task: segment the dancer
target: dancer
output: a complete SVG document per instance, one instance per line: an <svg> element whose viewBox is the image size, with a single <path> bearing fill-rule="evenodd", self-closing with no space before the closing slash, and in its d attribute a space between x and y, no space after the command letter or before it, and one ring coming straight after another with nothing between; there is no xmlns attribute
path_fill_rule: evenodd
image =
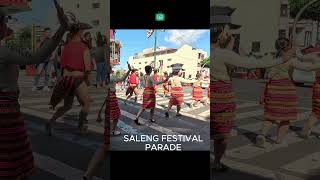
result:
<svg viewBox="0 0 320 180"><path fill-rule="evenodd" d="M106 105L105 112L105 124L104 139L104 143L96 152L90 162L86 172L84 176L83 175L83 180L89 180L93 179L93 175L99 163L104 160L110 145L110 121L113 121L112 129L111 130L111 134L116 136L122 134L118 131L116 131L117 124L121 114L118 102L116 95L116 85L118 82L122 82L126 80L127 76L131 73L131 67L128 63L128 72L121 78L119 78L115 76L111 76L110 81L108 81L109 78L105 79L110 83L107 83L107 91L106 93L107 95L104 103L100 109L98 116L97 122L101 122L102 120L101 115L103 107ZM107 67L107 78L111 74L112 70L110 66L108 69Z"/></svg>
<svg viewBox="0 0 320 180"><path fill-rule="evenodd" d="M305 71L309 71L317 67L317 64L313 64L307 63L297 60L297 58L291 58L286 61L282 64L275 66L270 69L270 78L265 87L264 96L264 118L265 120L259 134L256 138L256 145L263 148L265 147L265 137L268 132L271 128L273 123L279 126L275 143L280 145L288 132L290 123L291 121L296 120L297 116L297 95L295 86L291 80L289 71L293 68ZM291 43L289 39L285 38L279 38L276 42L276 48L278 52L276 57L282 57L286 52L291 51Z"/></svg>
<svg viewBox="0 0 320 180"><path fill-rule="evenodd" d="M76 95L80 101L82 108L79 115L79 122L78 126L81 134L86 133L87 129L87 117L89 112L90 104L90 99L88 91L88 86L86 81L91 69L91 59L90 52L87 45L83 43L81 39L81 35L84 30L92 28L87 24L81 23L76 21L75 17L72 19L77 22L75 22L71 27L70 31L71 35L71 39L69 43L65 46L62 53L61 62L61 67L63 70L63 76L56 85L52 94L51 99L49 104L53 110L64 99L64 106L60 107L54 114L51 119L47 122L45 127L46 131L49 136L52 134L51 129L54 122L72 108L74 97Z"/></svg>
<svg viewBox="0 0 320 180"><path fill-rule="evenodd" d="M153 124L155 122L154 118L154 114L156 102L156 98L155 85L158 85L168 81L168 78L162 81L155 81L153 77L151 75L152 71L152 67L149 65L147 66L145 66L145 70L146 74L144 77L144 86L145 84L143 95L143 100L142 107L139 111L134 121L137 125L141 125L140 121L139 123L139 118L143 112L147 109L150 109L150 120Z"/></svg>
<svg viewBox="0 0 320 180"><path fill-rule="evenodd" d="M202 91L201 83L202 83L201 79L201 75L200 73L196 75L196 77L197 81L193 84L192 96L192 100L193 100L191 104L190 105L191 107L195 106L195 107L199 106L203 98ZM195 104L197 105L194 105Z"/></svg>
<svg viewBox="0 0 320 180"><path fill-rule="evenodd" d="M312 112L309 117L308 119L304 124L303 130L300 132L300 136L303 138L307 139L310 137L312 128L313 128L315 124L320 118L320 68L316 67L318 66L313 65L313 68L316 69L316 80L313 86L312 106ZM314 62L319 62L320 58L316 56L311 56L314 54L312 53L313 54L309 54L304 58L309 58ZM318 53L320 52L315 52Z"/></svg>
<svg viewBox="0 0 320 180"><path fill-rule="evenodd" d="M136 73L138 71L135 69L133 69L130 76L129 77L128 81L129 85L126 92L126 98L124 102L125 105L127 101L127 100L132 97L133 93L135 94L135 98L134 102L137 102L138 94L139 94L138 91L137 87L139 80Z"/></svg>
<svg viewBox="0 0 320 180"><path fill-rule="evenodd" d="M53 37L49 40L40 48L35 53L25 57L1 45L0 46L0 126L0 143L2 148L0 148L0 179L20 180L29 178L33 173L35 168L34 163L34 158L32 152L30 141L25 125L24 119L21 115L19 101L19 88L18 84L19 70L19 66L37 64L44 62L56 48L68 27L68 20L62 9L58 4L56 0L54 2L57 11L57 15L60 23L60 27ZM0 7L0 41L8 35L7 16L3 10L7 7Z"/></svg>
<svg viewBox="0 0 320 180"><path fill-rule="evenodd" d="M220 161L226 150L228 141L235 116L235 108L236 108L234 91L232 87L231 78L228 72L227 65L233 65L237 67L241 67L250 69L271 67L282 63L291 57L291 52L289 51L285 53L281 59L275 59L271 56L266 56L261 59L254 59L246 57L243 57L232 51L234 44L234 38L228 31L229 28L237 29L241 26L232 24L230 17L233 11L233 9L218 6L213 6L213 12L218 12L211 17L211 31L210 35L211 47L211 53L213 56L214 61L211 61L210 66L211 71L210 76L211 83L210 92L211 99L210 102L210 129L211 142L214 148L214 159L211 158L212 167L215 172L223 172L229 168Z"/></svg>
<svg viewBox="0 0 320 180"><path fill-rule="evenodd" d="M177 106L177 112L176 116L181 116L180 111L182 106L184 102L184 93L182 85L184 84L197 82L193 80L187 80L181 77L182 76L182 72L181 72L183 64L174 64L173 66L172 64L173 71L172 69L173 78L172 76L169 80L169 84L171 85L171 95L169 103L167 110L165 114L166 117L169 118L169 113L173 105Z"/></svg>
<svg viewBox="0 0 320 180"><path fill-rule="evenodd" d="M168 97L168 95L170 91L169 90L169 86L168 82L164 82L166 83L163 83L164 97L164 98ZM169 77L167 72L164 72L164 76L161 78L164 80L168 78Z"/></svg>

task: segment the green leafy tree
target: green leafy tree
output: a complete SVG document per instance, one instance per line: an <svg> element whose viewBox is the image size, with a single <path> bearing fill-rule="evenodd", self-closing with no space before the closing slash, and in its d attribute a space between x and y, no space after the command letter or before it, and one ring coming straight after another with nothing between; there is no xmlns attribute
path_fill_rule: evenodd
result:
<svg viewBox="0 0 320 180"><path fill-rule="evenodd" d="M205 67L209 68L210 66L210 57L203 59L201 63L202 65L200 66Z"/></svg>
<svg viewBox="0 0 320 180"><path fill-rule="evenodd" d="M312 5L302 14L301 18L304 19L310 19L318 21L320 20L320 2ZM309 2L311 1L309 0L289 0L290 8L290 14L292 18L296 17L297 13Z"/></svg>

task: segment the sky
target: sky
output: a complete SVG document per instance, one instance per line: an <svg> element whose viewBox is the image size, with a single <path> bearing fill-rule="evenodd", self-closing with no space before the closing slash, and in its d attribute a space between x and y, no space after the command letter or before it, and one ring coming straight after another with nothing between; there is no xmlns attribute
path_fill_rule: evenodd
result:
<svg viewBox="0 0 320 180"><path fill-rule="evenodd" d="M157 47L164 46L168 48L178 48L185 44L188 44L195 48L201 49L205 51L210 55L210 35L209 30L165 30L165 32L157 31ZM146 30L116 30L115 39L120 41L122 43L121 54L120 66L116 67L116 69L126 69L128 59L136 53L140 52L144 49L149 48L153 48L155 39L153 34L149 39L147 36Z"/></svg>
<svg viewBox="0 0 320 180"><path fill-rule="evenodd" d="M27 25L32 25L30 24L34 23L42 25L48 25L48 19L51 15L49 14L55 13L55 8L53 2L53 0L32 0L32 11L30 11L19 13L16 15L14 16L17 18L19 23Z"/></svg>

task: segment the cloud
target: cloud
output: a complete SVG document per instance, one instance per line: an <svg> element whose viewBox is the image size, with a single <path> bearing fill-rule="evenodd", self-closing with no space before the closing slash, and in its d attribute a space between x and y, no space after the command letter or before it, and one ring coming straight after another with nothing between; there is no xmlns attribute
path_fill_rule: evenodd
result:
<svg viewBox="0 0 320 180"><path fill-rule="evenodd" d="M191 45L195 43L200 39L207 33L209 33L209 30L168 30L168 35L165 36L165 41L173 44L180 47L181 46L185 44L191 44Z"/></svg>

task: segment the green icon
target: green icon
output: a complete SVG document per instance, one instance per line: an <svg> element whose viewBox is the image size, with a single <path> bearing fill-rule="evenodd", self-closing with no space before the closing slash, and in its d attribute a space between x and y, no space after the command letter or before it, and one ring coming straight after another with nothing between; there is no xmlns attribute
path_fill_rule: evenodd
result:
<svg viewBox="0 0 320 180"><path fill-rule="evenodd" d="M163 13L156 13L155 18L156 21L165 21L165 14Z"/></svg>

